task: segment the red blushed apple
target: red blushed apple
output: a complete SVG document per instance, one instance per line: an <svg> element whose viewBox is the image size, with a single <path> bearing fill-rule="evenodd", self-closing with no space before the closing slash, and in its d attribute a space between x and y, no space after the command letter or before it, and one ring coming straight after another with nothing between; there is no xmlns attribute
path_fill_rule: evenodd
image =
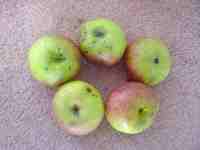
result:
<svg viewBox="0 0 200 150"><path fill-rule="evenodd" d="M161 81L165 80L169 73L171 68L171 60L169 52L169 50L167 47L161 40L149 38L140 38L128 46L125 59L128 67L130 78L137 81L143 82L144 84L151 85L151 86L159 84Z"/></svg>
<svg viewBox="0 0 200 150"><path fill-rule="evenodd" d="M89 84L85 82L81 81L72 81L62 86L57 92L54 98L53 103L53 110L55 118L57 121L60 127L64 129L68 134L75 135L84 135L88 134L97 128L101 122L104 116L104 106L102 97L100 93L96 88Z"/></svg>
<svg viewBox="0 0 200 150"><path fill-rule="evenodd" d="M123 85L117 88L111 92L106 102L106 117L111 126L118 131L129 134L136 134L142 132L151 126L156 115L159 110L159 100L158 96L154 93L152 89L148 87L141 83L133 82L128 82Z"/></svg>

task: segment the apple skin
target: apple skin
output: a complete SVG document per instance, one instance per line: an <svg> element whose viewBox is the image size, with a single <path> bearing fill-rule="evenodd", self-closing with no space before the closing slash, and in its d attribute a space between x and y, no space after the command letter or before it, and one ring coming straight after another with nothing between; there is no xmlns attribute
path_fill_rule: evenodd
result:
<svg viewBox="0 0 200 150"><path fill-rule="evenodd" d="M131 79L145 83L147 85L153 86L158 84L162 81L166 79L169 73L171 68L172 62L169 51L165 43L158 39L148 38L140 38L128 46L125 57L125 60L128 68L129 74L129 79Z"/></svg>
<svg viewBox="0 0 200 150"><path fill-rule="evenodd" d="M106 117L111 126L116 130L127 134L137 134L143 132L143 131L151 126L157 113L158 114L160 101L157 95L153 92L151 88L144 85L145 84L134 82L127 82L112 91L109 96L106 102Z"/></svg>
<svg viewBox="0 0 200 150"><path fill-rule="evenodd" d="M38 39L32 46L29 50L28 57L28 59L29 67L33 77L47 86L51 87L55 87L73 78L79 72L80 68L80 53L77 47L73 43L70 39L66 39L64 36L52 35L47 35Z"/></svg>
<svg viewBox="0 0 200 150"><path fill-rule="evenodd" d="M98 18L98 19L88 21L85 23L81 25L80 32L81 37L80 40L80 46L81 52L87 59L97 63L106 65L107 66L111 66L119 62L123 55L127 46L127 41L124 33L119 25L110 20L102 18Z"/></svg>
<svg viewBox="0 0 200 150"><path fill-rule="evenodd" d="M54 116L59 126L63 129L64 129L67 134L79 136L84 135L86 135L95 130L100 124L104 116L104 108L103 99L100 93L96 88L89 84L85 82L81 81L72 81L68 83L67 83L61 87L60 88L55 95L54 99L53 100L53 108Z"/></svg>

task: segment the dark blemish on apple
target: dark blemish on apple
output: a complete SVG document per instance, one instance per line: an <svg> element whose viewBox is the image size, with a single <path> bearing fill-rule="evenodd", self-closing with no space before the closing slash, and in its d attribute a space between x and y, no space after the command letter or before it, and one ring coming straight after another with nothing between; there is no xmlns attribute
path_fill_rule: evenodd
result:
<svg viewBox="0 0 200 150"><path fill-rule="evenodd" d="M159 64L160 61L158 57L156 57L155 59L154 57L154 62L155 64Z"/></svg>
<svg viewBox="0 0 200 150"><path fill-rule="evenodd" d="M88 87L87 86L86 91L92 95L92 96L97 97L97 95L93 93L92 94L92 89Z"/></svg>
<svg viewBox="0 0 200 150"><path fill-rule="evenodd" d="M60 53L59 55L60 57L64 57L63 54Z"/></svg>
<svg viewBox="0 0 200 150"><path fill-rule="evenodd" d="M139 108L138 112L139 114L143 114L144 112L144 108Z"/></svg>
<svg viewBox="0 0 200 150"><path fill-rule="evenodd" d="M75 104L75 105L72 106L71 111L72 112L74 116L78 117L80 114L80 107L79 106Z"/></svg>
<svg viewBox="0 0 200 150"><path fill-rule="evenodd" d="M100 38L104 37L105 35L105 31L104 31L100 28L96 28L95 30L94 28L93 34L95 37Z"/></svg>
<svg viewBox="0 0 200 150"><path fill-rule="evenodd" d="M89 93L93 92L92 91L92 89L88 87L87 86L86 91Z"/></svg>

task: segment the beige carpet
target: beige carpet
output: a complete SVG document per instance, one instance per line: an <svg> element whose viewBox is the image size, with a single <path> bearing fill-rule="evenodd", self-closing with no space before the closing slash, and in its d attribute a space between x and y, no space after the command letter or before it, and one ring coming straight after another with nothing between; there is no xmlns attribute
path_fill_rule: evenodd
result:
<svg viewBox="0 0 200 150"><path fill-rule="evenodd" d="M200 0L0 0L0 150L199 150L200 146ZM77 43L79 36L78 32L81 21L98 17L106 17L112 19L120 24L127 34L129 41L132 41L138 37L145 36L161 37L170 47L174 65L171 73L167 80L158 86L154 88L160 95L161 99L161 110L155 123L152 128L139 135L131 136L121 134L114 131L105 120L97 130L89 135L84 137L74 137L66 135L63 131L56 126L52 116L51 103L54 92L33 80L27 68L27 50L37 38L47 33L53 33L69 35ZM104 96L115 86L127 79L123 63L111 68L107 68L100 66L89 64L83 60L82 71L78 79L82 79L94 84L103 92Z"/></svg>

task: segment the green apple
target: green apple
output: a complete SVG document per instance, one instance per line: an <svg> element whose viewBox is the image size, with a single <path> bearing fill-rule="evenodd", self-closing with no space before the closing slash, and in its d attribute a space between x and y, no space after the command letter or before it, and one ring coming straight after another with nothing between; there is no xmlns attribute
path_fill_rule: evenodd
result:
<svg viewBox="0 0 200 150"><path fill-rule="evenodd" d="M159 99L157 95L155 95L151 88L145 86L144 84L135 82L128 82L123 85L112 91L109 97L106 102L106 117L111 126L118 131L128 134L135 134L143 132L143 131L151 126L157 113L159 110Z"/></svg>
<svg viewBox="0 0 200 150"><path fill-rule="evenodd" d="M102 63L109 66L116 64L122 57L124 53L127 46L127 41L124 33L120 27L120 26L113 22L113 21L101 18L102 19L97 19L89 21L83 24L80 29L81 34L80 43L80 47L81 51L83 54L85 56L90 60L97 62Z"/></svg>
<svg viewBox="0 0 200 150"><path fill-rule="evenodd" d="M61 128L63 128L66 132L67 133L73 135L85 135L96 129L98 127L104 116L104 106L102 97L100 93L96 88L89 84L85 82L81 81L73 81L64 85L59 89L54 98L53 103L53 107L54 115L57 121Z"/></svg>
<svg viewBox="0 0 200 150"><path fill-rule="evenodd" d="M170 71L171 65L171 60L169 52L169 50L167 47L161 40L148 38L142 38L131 44L127 50L126 56L126 60L130 74L132 79L143 82L144 83L152 86L158 84L165 79L168 75Z"/></svg>
<svg viewBox="0 0 200 150"><path fill-rule="evenodd" d="M34 78L42 82L48 86L52 87L57 86L69 80L75 76L79 71L80 67L80 52L72 42L72 41L61 36L53 35L47 35L49 36L44 36L37 40L32 46L29 51L28 57L29 67Z"/></svg>

